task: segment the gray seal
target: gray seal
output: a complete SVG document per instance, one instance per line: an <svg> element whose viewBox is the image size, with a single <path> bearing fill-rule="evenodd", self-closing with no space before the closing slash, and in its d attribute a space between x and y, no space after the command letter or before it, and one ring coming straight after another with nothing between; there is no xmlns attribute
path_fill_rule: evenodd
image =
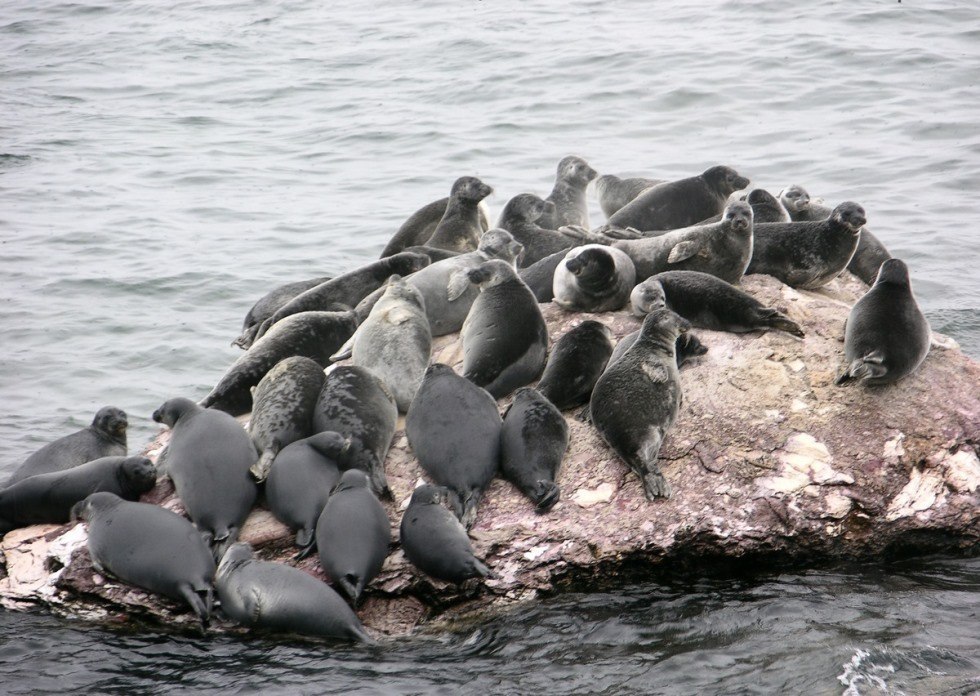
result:
<svg viewBox="0 0 980 696"><path fill-rule="evenodd" d="M445 197L424 206L411 215L400 227L382 251L381 258L393 255L402 251L410 250L414 247L424 247L433 234L445 214L450 198ZM478 207L479 215L479 225L484 232L490 227L488 214L485 205L481 202Z"/></svg>
<svg viewBox="0 0 980 696"><path fill-rule="evenodd" d="M414 397L431 356L432 337L422 293L405 280L393 276L382 296L348 342L331 359L336 360L351 358L351 363L368 369L385 382L394 396L399 412L406 412Z"/></svg>
<svg viewBox="0 0 980 696"><path fill-rule="evenodd" d="M930 326L913 296L907 265L899 259L888 259L882 264L873 287L855 303L847 318L844 335L846 368L836 381L839 385L854 379L869 385L879 385L892 383L914 372L928 354L931 341Z"/></svg>
<svg viewBox="0 0 980 696"><path fill-rule="evenodd" d="M750 181L731 168L724 166L714 166L697 176L664 183L646 190L610 217L607 225L616 228L632 228L643 231L672 230L691 226L723 211L731 194L749 185Z"/></svg>
<svg viewBox="0 0 980 696"><path fill-rule="evenodd" d="M349 467L348 452L352 441L335 432L325 431L292 443L284 448L274 460L265 484L265 500L270 510L276 518L296 533L295 544L302 549L301 557L308 555L315 546L315 532L317 520L333 489L339 481L342 471Z"/></svg>
<svg viewBox="0 0 980 696"><path fill-rule="evenodd" d="M536 299L530 290L520 279L512 266L500 260L491 260L476 268L456 272L450 290L450 297L457 296L468 283L479 284L481 293L474 303L461 331L464 376L485 389L495 398L501 398L517 388L535 381L544 369L548 346L547 327Z"/></svg>
<svg viewBox="0 0 980 696"><path fill-rule="evenodd" d="M7 486L34 475L66 470L92 460L108 456L125 456L127 452L127 442L126 433L128 422L125 412L117 408L109 406L100 409L89 426L45 445L26 459L13 473L6 482Z"/></svg>
<svg viewBox="0 0 980 696"><path fill-rule="evenodd" d="M682 392L675 352L677 337L686 330L687 322L669 310L660 308L646 317L636 341L619 360L609 366L597 382L590 401L591 420L602 437L640 478L646 497L650 500L659 497L670 497L671 490L656 461L665 435L674 423L682 401Z"/></svg>
<svg viewBox="0 0 980 696"><path fill-rule="evenodd" d="M316 361L300 356L292 356L277 363L260 381L253 394L253 408L248 426L248 431L260 456L252 470L257 481L264 481L275 458L283 447L312 434L312 416L315 404L325 379L323 368Z"/></svg>
<svg viewBox="0 0 980 696"><path fill-rule="evenodd" d="M455 517L445 506L453 504L451 491L443 487L424 484L415 489L400 525L400 543L406 557L417 568L435 579L453 583L461 583L470 578L493 577L490 569L475 557L465 529Z"/></svg>
<svg viewBox="0 0 980 696"><path fill-rule="evenodd" d="M261 325L283 306L302 293L308 290L331 280L333 276L321 276L311 279L287 283L275 288L259 299L246 314L240 336L233 341L231 345L246 350L254 341Z"/></svg>
<svg viewBox="0 0 980 696"><path fill-rule="evenodd" d="M454 182L445 212L436 227L432 235L426 242L427 246L459 252L474 251L478 246L480 238L485 228L481 226L479 203L493 192L492 188L475 177L463 176Z"/></svg>
<svg viewBox="0 0 980 696"><path fill-rule="evenodd" d="M826 284L835 278L847 267L857 247L861 230L866 221L864 209L855 202L844 202L836 207L829 219L813 222L771 223L756 225L752 259L746 273L763 273L774 277L794 288L814 289Z"/></svg>
<svg viewBox="0 0 980 696"><path fill-rule="evenodd" d="M300 569L283 564L253 559L252 547L246 543L237 543L228 550L217 570L215 585L223 612L236 622L249 627L273 631L368 643L377 643L365 630L359 619L336 592L324 583Z"/></svg>
<svg viewBox="0 0 980 696"><path fill-rule="evenodd" d="M602 312L622 309L628 303L630 292L636 282L636 271L633 262L626 253L616 248L595 244L589 244L572 249L566 253L564 261L556 267L553 279L554 302L567 311Z"/></svg>
<svg viewBox="0 0 980 696"><path fill-rule="evenodd" d="M257 487L249 473L258 458L250 437L233 417L221 411L202 408L190 400L178 397L167 401L153 413L153 420L168 426L173 430L166 452L166 467L176 491L190 518L214 552L216 560L234 542L257 497Z"/></svg>
<svg viewBox="0 0 980 696"><path fill-rule="evenodd" d="M336 367L328 373L314 411L313 426L315 432L334 431L350 439L349 466L360 469L368 474L374 491L381 498L392 499L385 472L384 465L396 428L398 412L394 397L384 382L366 368L350 365Z"/></svg>
<svg viewBox="0 0 980 696"><path fill-rule="evenodd" d="M487 391L458 375L447 365L436 363L428 368L418 393L407 415L405 431L412 449L422 468L435 482L452 490L458 498L458 514L467 528L471 527L476 517L478 503L486 487L497 472L499 461L501 419L494 400Z"/></svg>
<svg viewBox="0 0 980 696"><path fill-rule="evenodd" d="M100 492L89 496L73 507L72 518L86 521L88 530L87 546L94 568L100 573L112 576L124 582L178 601L185 601L206 627L209 622L213 596L212 583L215 573L215 561L198 532L190 522L173 512L157 505L125 501L114 493Z"/></svg>
<svg viewBox="0 0 980 696"><path fill-rule="evenodd" d="M554 253L574 247L581 243L578 239L564 234L556 229L549 229L539 225L537 221L548 212L554 210L554 204L528 192L512 197L504 207L497 222L497 227L505 229L523 246L524 250L518 265L521 269L527 267Z"/></svg>
<svg viewBox="0 0 980 696"><path fill-rule="evenodd" d="M778 198L764 189L757 188L752 190L746 195L741 196L736 200L743 200L751 206L753 213L753 223L787 222L791 221L791 217ZM722 213L702 221L702 224L717 222L722 219Z"/></svg>
<svg viewBox="0 0 980 696"><path fill-rule="evenodd" d="M649 188L666 182L665 180L636 177L628 178L622 178L609 174L597 177L594 186L597 199L607 219L613 215Z"/></svg>
<svg viewBox="0 0 980 696"><path fill-rule="evenodd" d="M561 411L538 391L528 386L515 391L514 399L504 416L501 434L501 471L505 478L510 481L536 505L536 512L542 513L551 509L559 501L560 493L556 480L569 440L569 430Z"/></svg>
<svg viewBox="0 0 980 696"><path fill-rule="evenodd" d="M219 409L236 416L251 412L253 405L252 390L273 367L284 359L293 356L308 357L324 368L330 364L330 358L353 334L357 326L357 316L354 311L342 312L304 312L290 316L274 325L270 331L261 338L233 363L209 394L200 402L203 407Z"/></svg>
<svg viewBox="0 0 980 696"><path fill-rule="evenodd" d="M353 469L344 472L321 512L316 527L316 542L321 566L326 573L356 605L364 589L379 573L389 552L391 538L390 523L384 508L370 489L366 473Z"/></svg>
<svg viewBox="0 0 980 696"><path fill-rule="evenodd" d="M586 194L587 185L598 175L583 158L575 156L566 156L557 165L555 185L546 200L554 204L554 211L547 211L539 219L539 224L545 229L555 229L568 225L590 228Z"/></svg>
<svg viewBox="0 0 980 696"><path fill-rule="evenodd" d="M613 352L612 332L605 324L592 320L587 320L569 330L555 342L544 371L537 387L541 394L562 411L587 403L595 383L604 370Z"/></svg>
<svg viewBox="0 0 980 696"><path fill-rule="evenodd" d="M687 363L707 353L708 349L695 334L689 332L678 335L675 345L675 351L677 367L681 368ZM631 348L638 338L641 332L637 330L622 337L617 343L609 360L608 365L614 364Z"/></svg>
<svg viewBox="0 0 980 696"><path fill-rule="evenodd" d="M139 456L111 456L93 460L67 470L36 475L20 481L0 491L0 536L13 529L36 524L63 524L69 521L72 507L92 493L103 491L114 493L127 500L136 500L155 486L156 470L150 459Z"/></svg>
<svg viewBox="0 0 980 696"><path fill-rule="evenodd" d="M694 226L668 232L659 236L636 240L615 241L613 247L626 253L635 265L637 281L666 270L694 270L709 273L732 283L737 283L746 271L753 254L754 227L751 207L745 202L735 201L728 205L720 222Z"/></svg>

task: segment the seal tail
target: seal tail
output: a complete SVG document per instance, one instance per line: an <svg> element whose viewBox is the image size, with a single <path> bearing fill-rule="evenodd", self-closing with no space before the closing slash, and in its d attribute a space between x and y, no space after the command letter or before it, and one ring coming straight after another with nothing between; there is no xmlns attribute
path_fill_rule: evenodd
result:
<svg viewBox="0 0 980 696"><path fill-rule="evenodd" d="M250 468L250 472L256 481L260 483L266 480L269 474L272 465L280 449L278 442L276 442L264 450L259 458Z"/></svg>
<svg viewBox="0 0 980 696"><path fill-rule="evenodd" d="M775 329L784 331L798 337L804 338L805 334L801 327L784 315L774 309L769 309L765 317L766 325Z"/></svg>

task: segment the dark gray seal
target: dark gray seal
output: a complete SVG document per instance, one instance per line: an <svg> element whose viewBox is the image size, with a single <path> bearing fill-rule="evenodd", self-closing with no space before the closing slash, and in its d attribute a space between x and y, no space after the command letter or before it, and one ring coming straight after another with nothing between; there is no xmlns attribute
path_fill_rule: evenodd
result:
<svg viewBox="0 0 980 696"><path fill-rule="evenodd" d="M270 510L277 519L296 533L295 544L303 550L300 555L304 557L314 549L316 523L331 492L339 481L342 471L350 467L348 454L351 441L337 432L325 431L292 443L284 448L274 460L265 484L265 499Z"/></svg>
<svg viewBox="0 0 980 696"><path fill-rule="evenodd" d="M691 226L723 211L731 194L749 185L750 181L729 167L715 166L696 176L660 184L643 192L609 218L607 226L621 228L632 228L643 231L670 230Z"/></svg>
<svg viewBox="0 0 980 696"><path fill-rule="evenodd" d="M536 512L542 513L551 509L559 501L560 493L556 480L569 440L568 426L560 411L538 391L528 386L515 391L514 399L504 416L501 434L501 471L506 479L510 481L536 505Z"/></svg>
<svg viewBox="0 0 980 696"><path fill-rule="evenodd" d="M485 228L481 225L479 203L493 192L492 188L475 177L465 176L456 180L453 185L446 210L436 227L432 235L426 242L427 246L459 252L474 251L478 246L480 238Z"/></svg>
<svg viewBox="0 0 980 696"><path fill-rule="evenodd" d="M554 212L547 211L539 219L539 224L545 229L555 229L567 225L590 227L586 193L587 186L598 174L584 159L576 156L567 156L558 162L555 185L546 200L554 204Z"/></svg>
<svg viewBox="0 0 980 696"><path fill-rule="evenodd" d="M69 521L72 507L90 494L103 491L113 493L127 500L136 500L155 486L156 470L150 459L139 456L128 457L110 456L90 461L67 470L36 475L20 481L0 491L0 536L13 529L34 524L63 524Z"/></svg>
<svg viewBox="0 0 980 696"><path fill-rule="evenodd" d="M755 226L752 259L746 273L763 273L774 277L794 288L814 289L826 284L835 278L847 267L857 247L861 230L866 221L865 212L861 206L853 202L846 202L837 206L828 220L811 222L769 223Z"/></svg>
<svg viewBox="0 0 980 696"><path fill-rule="evenodd" d="M260 456L252 470L257 481L264 481L275 458L283 447L312 434L312 414L325 378L323 368L315 361L300 355L282 359L260 381L253 394L253 407L248 427L248 431Z"/></svg>
<svg viewBox="0 0 980 696"><path fill-rule="evenodd" d="M553 301L554 295L554 276L557 268L565 258L567 251L563 250L546 257L528 267L519 269L518 274L532 292L539 303L545 303Z"/></svg>
<svg viewBox="0 0 980 696"><path fill-rule="evenodd" d="M215 562L200 534L189 521L171 511L156 505L125 501L114 493L100 492L89 496L72 509L72 518L86 521L88 530L87 544L94 568L100 573L113 576L121 581L178 601L185 601L206 627L209 622L213 596L212 583L215 573Z"/></svg>
<svg viewBox="0 0 980 696"><path fill-rule="evenodd" d="M65 470L102 457L113 456L125 456L127 452L127 444L126 431L128 424L126 413L115 407L108 406L100 409L96 414L90 426L60 438L44 446L29 456L13 473L6 482L9 485L34 475Z"/></svg>
<svg viewBox="0 0 980 696"><path fill-rule="evenodd" d="M257 301L247 313L243 323L242 333L230 345L246 349L253 343L261 325L286 304L301 293L331 280L333 276L321 276L316 278L284 284L275 288Z"/></svg>
<svg viewBox="0 0 980 696"><path fill-rule="evenodd" d="M707 353L708 349L694 333L688 332L679 335L675 344L675 351L677 367L681 368L687 363ZM622 337L617 343L609 360L608 365L614 364L633 346L640 334L640 329Z"/></svg>
<svg viewBox="0 0 980 696"><path fill-rule="evenodd" d="M918 306L913 294L906 264L898 259L888 259L882 264L874 286L854 304L847 319L844 336L846 368L837 380L838 385L851 380L863 381L866 385L879 385L892 383L910 374L922 363L929 351L931 340L930 325Z"/></svg>
<svg viewBox="0 0 980 696"><path fill-rule="evenodd" d="M613 352L612 332L605 324L591 320L586 320L568 331L555 342L543 374L537 386L539 392L560 410L566 410L588 402L594 385L604 370Z"/></svg>
<svg viewBox="0 0 980 696"><path fill-rule="evenodd" d="M357 326L357 316L355 312L304 312L290 316L274 325L272 329L237 359L208 395L201 402L201 406L223 410L235 416L247 413L253 408L252 390L271 369L283 359L293 356L308 357L323 367L330 365L330 358L353 334Z"/></svg>
<svg viewBox="0 0 980 696"><path fill-rule="evenodd" d="M630 178L620 178L614 175L606 174L595 179L595 192L601 208L607 219L613 215L649 188L659 184L666 183L665 180L636 177Z"/></svg>
<svg viewBox="0 0 980 696"><path fill-rule="evenodd" d="M390 523L384 508L370 489L366 473L353 469L344 472L323 509L316 525L316 541L321 567L333 581L356 606L363 590L379 573L389 552L391 538Z"/></svg>
<svg viewBox="0 0 980 696"><path fill-rule="evenodd" d="M173 430L166 452L166 470L174 484L176 492L191 519L215 554L216 560L234 542L257 497L258 489L249 472L258 459L250 437L233 417L221 411L203 408L188 399L178 397L167 401L153 413L153 420L168 426Z"/></svg>
<svg viewBox="0 0 980 696"><path fill-rule="evenodd" d="M518 264L519 268L525 268L556 252L569 249L582 243L576 238L565 234L557 230L542 227L537 221L549 211L554 211L554 204L528 192L511 198L504 207L497 222L497 227L505 229L523 246L524 250Z"/></svg>
<svg viewBox="0 0 980 696"><path fill-rule="evenodd" d="M639 477L647 498L670 497L671 490L656 461L665 435L672 426L682 402L682 393L675 353L677 337L686 330L687 322L669 310L660 308L646 317L636 341L619 360L609 366L597 382L590 401L591 420L602 437Z"/></svg>
<svg viewBox="0 0 980 696"><path fill-rule="evenodd" d="M737 283L745 272L753 253L754 226L751 207L745 202L735 201L728 205L720 222L694 226L668 232L659 236L636 240L617 241L612 246L626 253L634 263L638 282L664 270L694 270L709 273L732 283Z"/></svg>
<svg viewBox="0 0 980 696"><path fill-rule="evenodd" d="M527 286L520 279L512 266L500 260L491 260L476 268L456 272L449 296L454 297L469 283L479 284L481 290L461 330L464 376L485 389L495 398L499 398L537 379L544 369L548 346L547 327L536 299Z"/></svg>
<svg viewBox="0 0 980 696"><path fill-rule="evenodd" d="M367 473L371 481L372 488L379 497L392 499L385 472L384 463L394 435L398 414L394 397L384 382L366 368L349 365L336 367L328 373L314 411L313 424L315 432L334 431L350 439L349 465Z"/></svg>
<svg viewBox="0 0 980 696"><path fill-rule="evenodd" d="M475 557L465 529L455 517L445 506L453 504L451 491L442 487L425 484L416 488L400 523L400 543L406 557L416 568L436 579L452 583L460 583L471 578L492 577L490 569Z"/></svg>
<svg viewBox="0 0 980 696"><path fill-rule="evenodd" d="M748 194L739 198L749 204L753 212L753 223L787 222L791 221L791 217L778 198L764 189L758 188L751 190ZM701 224L716 222L722 220L723 212L703 221Z"/></svg>
<svg viewBox="0 0 980 696"><path fill-rule="evenodd" d="M302 570L283 564L253 559L252 547L246 543L237 543L229 549L217 570L215 584L223 612L236 622L252 628L375 644L374 639L369 636L358 618L339 595L331 588Z"/></svg>
<svg viewBox="0 0 980 696"><path fill-rule="evenodd" d="M459 516L468 529L475 521L477 506L483 492L496 473L499 465L500 430L502 422L494 400L487 391L458 375L447 365L436 363L428 368L418 393L407 415L405 431L412 449L422 468L435 482L452 490L458 497Z"/></svg>
<svg viewBox="0 0 980 696"><path fill-rule="evenodd" d="M556 267L553 279L554 302L567 311L596 312L615 311L623 308L628 303L630 292L636 282L636 272L633 262L626 253L616 248L595 244L590 244L572 249L566 253L564 261Z"/></svg>
<svg viewBox="0 0 980 696"><path fill-rule="evenodd" d="M401 226L385 247L381 254L381 258L393 255L402 251L410 250L414 247L424 247L433 234L445 214L450 198L445 197L424 206L411 215ZM479 224L483 231L489 229L489 219L484 205L480 204L478 208L479 212Z"/></svg>

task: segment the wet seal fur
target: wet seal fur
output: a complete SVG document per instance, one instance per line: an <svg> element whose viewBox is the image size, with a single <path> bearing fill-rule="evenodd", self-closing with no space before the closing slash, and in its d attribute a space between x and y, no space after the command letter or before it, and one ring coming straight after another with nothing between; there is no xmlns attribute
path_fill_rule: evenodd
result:
<svg viewBox="0 0 980 696"><path fill-rule="evenodd" d="M596 382L604 370L613 352L612 332L606 325L594 320L587 320L569 330L558 339L553 346L544 371L537 387L541 394L562 411L587 403Z"/></svg>
<svg viewBox="0 0 980 696"><path fill-rule="evenodd" d="M458 252L465 252L475 250L485 229L481 224L480 202L493 192L492 188L476 177L466 176L457 179L453 184L446 210L436 227L432 235L426 242L427 246Z"/></svg>
<svg viewBox="0 0 980 696"><path fill-rule="evenodd" d="M505 413L501 433L501 473L535 504L537 512L542 513L551 509L559 501L560 491L556 481L561 464L569 442L569 428L559 409L538 391L530 387L522 387L516 391L511 405Z"/></svg>
<svg viewBox="0 0 980 696"><path fill-rule="evenodd" d="M586 194L587 185L597 176L597 172L589 166L585 160L576 156L566 156L558 163L554 187L546 200L554 204L554 209L547 211L539 219L539 224L546 229L555 229L567 225L574 225L587 228L590 226Z"/></svg>
<svg viewBox="0 0 980 696"><path fill-rule="evenodd" d="M623 308L629 300L629 294L636 281L636 270L630 257L619 249L596 244L590 244L569 250L562 261L556 268L553 277L554 302L567 311L596 312L614 311Z"/></svg>

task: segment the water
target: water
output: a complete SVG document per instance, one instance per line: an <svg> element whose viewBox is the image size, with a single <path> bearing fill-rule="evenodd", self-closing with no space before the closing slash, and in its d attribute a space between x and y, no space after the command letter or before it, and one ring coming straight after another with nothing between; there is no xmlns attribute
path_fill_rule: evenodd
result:
<svg viewBox="0 0 980 696"><path fill-rule="evenodd" d="M773 191L795 182L832 202L853 198L865 207L874 233L911 266L914 288L935 329L953 335L972 356L980 356L976 220L980 218L980 130L977 125L980 18L972 4L719 2L704 5L640 2L347 3L230 1L90 3L7 0L0 6L0 324L5 328L0 365L0 477L46 442L88 424L97 408L112 403L130 414L130 449L137 449L157 431L148 415L169 396L202 397L239 353L229 346L249 306L268 289L285 281L339 272L373 259L400 223L418 206L445 195L457 175L476 174L495 187L494 211L518 192L548 193L558 159L574 152L602 172L674 178L726 163ZM62 673L61 683L110 690L99 674L161 647L198 654L200 645L166 636L127 636L123 650L102 632L46 618L3 615L9 649L26 642L49 654L68 642L74 672ZM846 647L812 644L808 632L784 636L785 648L812 657L791 662L799 681L820 691L874 693L874 675L894 690L903 670L925 680L930 657L897 657L896 672L868 673L897 649L889 632L872 630ZM320 651L283 646L214 638L207 649L250 654L242 673L203 663L193 677L216 689L242 676L271 670L282 683L321 689ZM396 665L441 651L444 668L414 689L450 682L457 668L478 669L483 687L517 684L496 644L410 640L385 652ZM542 610L566 627L563 641L553 641L519 618L503 619L491 629L537 661L582 642L609 596L561 600ZM616 596L635 610L644 652L669 651L672 638L643 622L683 621L680 605L640 588ZM331 649L331 679L348 688L386 674L389 659ZM853 622L877 611L882 576L870 573L830 575L851 600ZM603 646L611 694L663 671ZM948 642L940 634L930 647L975 675L977 642ZM747 630L721 641L739 653L772 650L764 635ZM585 691L594 669L565 666L561 689ZM697 659L674 659L670 679L708 679ZM976 615L950 613L943 626L975 632ZM726 682L730 691L754 691L759 675L752 671ZM792 607L796 579L771 585L774 595ZM725 661L707 643L684 654ZM977 565L954 566L976 589ZM835 680L846 662L855 676L846 684ZM174 686L178 668L153 677ZM397 682L412 691L410 675Z"/></svg>

